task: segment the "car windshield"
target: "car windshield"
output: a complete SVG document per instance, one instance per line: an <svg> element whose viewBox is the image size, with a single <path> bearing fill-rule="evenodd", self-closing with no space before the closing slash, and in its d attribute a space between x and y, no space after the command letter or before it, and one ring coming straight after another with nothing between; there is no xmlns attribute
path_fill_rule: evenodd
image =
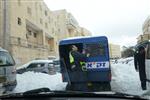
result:
<svg viewBox="0 0 150 100"><path fill-rule="evenodd" d="M10 54L7 52L0 51L0 66L9 66L14 65L14 61Z"/></svg>
<svg viewBox="0 0 150 100"><path fill-rule="evenodd" d="M34 63L30 64L27 68L33 68L40 67L44 67L45 64L43 63L44 64L40 63Z"/></svg>
<svg viewBox="0 0 150 100"><path fill-rule="evenodd" d="M144 97L150 97L150 0L0 0L0 95L22 93L41 88L47 88L53 91L63 91L62 93L70 91L76 91L84 93L89 92L94 93L109 92L133 95Z"/></svg>

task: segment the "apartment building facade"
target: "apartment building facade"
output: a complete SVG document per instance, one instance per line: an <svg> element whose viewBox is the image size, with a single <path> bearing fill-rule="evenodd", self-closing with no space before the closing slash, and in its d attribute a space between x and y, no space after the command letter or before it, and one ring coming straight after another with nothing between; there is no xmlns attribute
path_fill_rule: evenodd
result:
<svg viewBox="0 0 150 100"><path fill-rule="evenodd" d="M116 58L121 58L121 52L120 45L113 44L109 44L109 52L110 58L113 58L111 59Z"/></svg>
<svg viewBox="0 0 150 100"><path fill-rule="evenodd" d="M142 28L143 32L142 34L137 37L137 43L139 43L143 41L150 40L150 17L149 15L143 24Z"/></svg>
<svg viewBox="0 0 150 100"><path fill-rule="evenodd" d="M84 28L79 26L78 22L77 21L71 13L69 13L64 9L62 10L60 10L54 11L54 14L57 19L57 23L58 21L57 25L58 41L65 38L69 37L84 36L91 36L92 34L91 32Z"/></svg>
<svg viewBox="0 0 150 100"><path fill-rule="evenodd" d="M6 41L6 39L2 38L0 40L3 41L9 45L7 48L3 45L1 46L7 49L11 52L18 64L20 63L21 64L36 58L45 58L49 56L50 55L55 55L56 47L55 49L57 39L55 31L56 27L55 24L56 22L52 13L48 8L43 1L44 0L32 0L28 1L24 0L17 0L11 1L3 0L5 1L1 1L2 8L1 11L2 12L0 15L2 20L0 26L1 27L3 31L2 30L1 34L4 38L6 34L7 39L9 36L9 41ZM5 7L2 5L8 5ZM6 27L6 31L5 29L4 27ZM8 8L7 9L7 10L4 9ZM5 19L3 18L6 17ZM7 21L6 19L7 17Z"/></svg>
<svg viewBox="0 0 150 100"><path fill-rule="evenodd" d="M83 36L88 34L87 31L79 31L79 29L81 29L76 20L72 15L73 14L69 13L65 10L53 11L49 10L49 9L43 0L29 0L31 1L23 0L14 0L8 2L8 0L2 0L4 1L0 1L0 46L10 51L14 57L16 61L17 64L20 65L36 58L46 58L49 56L54 56L58 57L59 53L58 52L58 45L60 40L68 37L79 36Z"/></svg>
<svg viewBox="0 0 150 100"><path fill-rule="evenodd" d="M79 31L77 35L80 36L92 36L92 33L90 31L83 27L79 27L78 29Z"/></svg>

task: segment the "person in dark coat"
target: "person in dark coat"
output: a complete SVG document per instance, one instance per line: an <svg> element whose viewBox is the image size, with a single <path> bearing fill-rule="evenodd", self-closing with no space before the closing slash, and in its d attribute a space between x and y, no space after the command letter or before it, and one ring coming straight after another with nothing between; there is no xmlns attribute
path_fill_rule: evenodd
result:
<svg viewBox="0 0 150 100"><path fill-rule="evenodd" d="M81 53L79 52L77 46L73 45L71 45L71 51L69 52L69 56L71 71L71 77L70 75L71 80L72 84L71 82L73 88L71 89L73 90L82 91L86 91L88 90L86 82L87 80L87 76L85 71L83 71L83 66L86 66L82 64L85 63L87 56L84 51Z"/></svg>
<svg viewBox="0 0 150 100"><path fill-rule="evenodd" d="M135 53L134 58L134 63L135 61L134 65L135 63L135 69L138 70L139 70L139 74L141 83L141 86L143 90L146 90L146 77L145 64L145 49L143 46L139 47L138 52L139 53Z"/></svg>
<svg viewBox="0 0 150 100"><path fill-rule="evenodd" d="M86 61L86 59L89 54L86 55L84 50L82 53L79 52L77 46L73 45L71 47L71 51L69 53L70 63L72 67L72 70L75 70L82 71L82 67L83 67L81 63ZM73 65L75 66L72 66Z"/></svg>

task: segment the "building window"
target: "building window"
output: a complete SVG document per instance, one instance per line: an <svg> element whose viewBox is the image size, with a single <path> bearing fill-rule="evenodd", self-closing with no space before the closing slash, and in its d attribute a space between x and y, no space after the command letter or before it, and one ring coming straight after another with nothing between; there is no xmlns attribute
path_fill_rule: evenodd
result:
<svg viewBox="0 0 150 100"><path fill-rule="evenodd" d="M21 18L18 17L18 25L21 25Z"/></svg>
<svg viewBox="0 0 150 100"><path fill-rule="evenodd" d="M30 44L28 44L28 48L32 48L32 45Z"/></svg>
<svg viewBox="0 0 150 100"><path fill-rule="evenodd" d="M43 21L40 17L40 24L43 24Z"/></svg>
<svg viewBox="0 0 150 100"><path fill-rule="evenodd" d="M57 23L55 20L55 25L56 27Z"/></svg>
<svg viewBox="0 0 150 100"><path fill-rule="evenodd" d="M18 4L20 7L21 3L21 0L18 0Z"/></svg>
<svg viewBox="0 0 150 100"><path fill-rule="evenodd" d="M46 22L45 24L45 28L48 28L48 26Z"/></svg>
<svg viewBox="0 0 150 100"><path fill-rule="evenodd" d="M45 16L47 16L47 11L45 9Z"/></svg>
<svg viewBox="0 0 150 100"><path fill-rule="evenodd" d="M58 32L60 32L60 29L58 29Z"/></svg>
<svg viewBox="0 0 150 100"><path fill-rule="evenodd" d="M21 39L22 38L18 37L18 44L21 44Z"/></svg>
<svg viewBox="0 0 150 100"><path fill-rule="evenodd" d="M30 7L27 7L27 13L31 15L32 15L32 12Z"/></svg>
<svg viewBox="0 0 150 100"><path fill-rule="evenodd" d="M42 11L42 7L43 6L39 5L41 11Z"/></svg>
<svg viewBox="0 0 150 100"><path fill-rule="evenodd" d="M147 27L146 32L148 32L148 28Z"/></svg>
<svg viewBox="0 0 150 100"><path fill-rule="evenodd" d="M28 29L27 31L29 35L33 35L32 34L31 30Z"/></svg>
<svg viewBox="0 0 150 100"><path fill-rule="evenodd" d="M52 28L52 33L54 33L54 28Z"/></svg>
<svg viewBox="0 0 150 100"><path fill-rule="evenodd" d="M50 23L50 17L48 19L49 21L49 25Z"/></svg>
<svg viewBox="0 0 150 100"><path fill-rule="evenodd" d="M29 38L27 33L26 36L27 40Z"/></svg>
<svg viewBox="0 0 150 100"><path fill-rule="evenodd" d="M37 33L33 33L35 39L37 37Z"/></svg>
<svg viewBox="0 0 150 100"><path fill-rule="evenodd" d="M57 21L59 18L59 14L57 17Z"/></svg>

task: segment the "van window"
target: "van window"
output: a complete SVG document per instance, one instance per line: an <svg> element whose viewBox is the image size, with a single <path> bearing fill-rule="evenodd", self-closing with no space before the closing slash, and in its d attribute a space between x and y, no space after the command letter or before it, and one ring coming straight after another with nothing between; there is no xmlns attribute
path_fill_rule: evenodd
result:
<svg viewBox="0 0 150 100"><path fill-rule="evenodd" d="M35 68L40 67L44 67L45 64L43 63L33 63L29 65L28 68Z"/></svg>
<svg viewBox="0 0 150 100"><path fill-rule="evenodd" d="M90 54L90 57L103 56L105 56L105 48L104 44L96 43L89 43L91 44L86 44L86 52Z"/></svg>
<svg viewBox="0 0 150 100"><path fill-rule="evenodd" d="M15 64L14 60L13 59L8 52L4 52L0 51L0 66L10 66Z"/></svg>

